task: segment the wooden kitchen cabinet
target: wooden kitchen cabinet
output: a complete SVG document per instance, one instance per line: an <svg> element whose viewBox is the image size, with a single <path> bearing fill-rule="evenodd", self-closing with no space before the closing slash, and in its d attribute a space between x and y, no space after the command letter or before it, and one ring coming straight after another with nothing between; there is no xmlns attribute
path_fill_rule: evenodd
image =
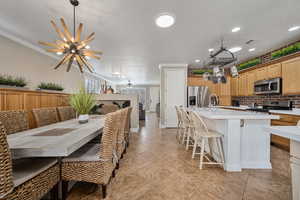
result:
<svg viewBox="0 0 300 200"><path fill-rule="evenodd" d="M282 75L283 95L289 95L300 94L300 58L296 58L282 63Z"/></svg>
<svg viewBox="0 0 300 200"><path fill-rule="evenodd" d="M269 79L274 78L278 78L282 76L282 70L281 63L276 63L278 64L274 64L267 67L268 80Z"/></svg>
<svg viewBox="0 0 300 200"><path fill-rule="evenodd" d="M250 96L254 95L254 82L255 84L257 74L255 70L251 70L253 71L249 71L247 74L247 96Z"/></svg>
<svg viewBox="0 0 300 200"><path fill-rule="evenodd" d="M239 96L238 89L239 88L238 81L238 77L234 77L236 78L232 78L231 81L231 95L234 96Z"/></svg>
<svg viewBox="0 0 300 200"><path fill-rule="evenodd" d="M239 85L238 92L239 96L247 96L248 91L247 78L247 73L244 73L239 75L238 84Z"/></svg>
<svg viewBox="0 0 300 200"><path fill-rule="evenodd" d="M268 72L267 67L262 67L255 70L256 75L256 79L255 81L265 80L268 79Z"/></svg>

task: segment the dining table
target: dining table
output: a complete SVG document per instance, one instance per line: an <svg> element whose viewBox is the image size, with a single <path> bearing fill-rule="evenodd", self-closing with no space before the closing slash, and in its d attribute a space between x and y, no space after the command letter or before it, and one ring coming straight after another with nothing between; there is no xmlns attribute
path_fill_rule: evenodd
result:
<svg viewBox="0 0 300 200"><path fill-rule="evenodd" d="M24 131L8 135L7 138L8 143L13 159L21 158L36 157L55 157L59 159L70 155L78 149L86 144L102 133L105 121L105 115L95 115L90 117L88 123L80 124L77 119L74 119L56 123L49 125Z"/></svg>

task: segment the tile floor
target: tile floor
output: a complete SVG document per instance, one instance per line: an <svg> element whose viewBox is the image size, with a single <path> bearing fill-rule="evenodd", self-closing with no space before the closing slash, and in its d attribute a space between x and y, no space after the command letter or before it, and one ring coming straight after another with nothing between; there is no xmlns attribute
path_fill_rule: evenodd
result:
<svg viewBox="0 0 300 200"><path fill-rule="evenodd" d="M108 195L106 199L111 200L291 200L291 183L289 165L289 154L277 148L272 147L272 158L273 170L245 170L239 173L228 173L217 167L207 167L202 170L198 169L199 159L191 160L191 151L185 151L182 145L178 144L175 138L176 133L176 129L158 129L158 120L155 114L147 114L146 124L142 126L140 133L132 135L130 147L122 160L116 176L112 181L108 188ZM101 190L95 185L87 183L77 183L69 195L69 200L101 200Z"/></svg>

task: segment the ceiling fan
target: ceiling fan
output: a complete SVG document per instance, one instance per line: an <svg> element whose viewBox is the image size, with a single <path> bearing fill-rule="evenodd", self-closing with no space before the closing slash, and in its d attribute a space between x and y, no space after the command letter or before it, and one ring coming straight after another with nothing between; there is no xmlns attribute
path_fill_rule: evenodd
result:
<svg viewBox="0 0 300 200"><path fill-rule="evenodd" d="M95 39L95 33L91 33L88 37L82 40L81 37L83 26L81 22L76 32L76 8L79 4L79 0L70 0L71 5L73 5L73 36L63 18L60 19L63 28L62 32L55 23L55 22L51 20L51 23L58 35L59 35L60 39L55 41L55 43L45 42L39 42L39 44L52 48L46 50L47 52L51 52L55 53L59 55L64 55L60 62L56 65L54 69L58 69L62 65L68 63L67 72L69 72L74 61L76 62L82 74L85 66L92 74L94 71L92 65L86 60L90 58L100 59L99 55L103 55L101 51L96 51L90 50L89 43Z"/></svg>

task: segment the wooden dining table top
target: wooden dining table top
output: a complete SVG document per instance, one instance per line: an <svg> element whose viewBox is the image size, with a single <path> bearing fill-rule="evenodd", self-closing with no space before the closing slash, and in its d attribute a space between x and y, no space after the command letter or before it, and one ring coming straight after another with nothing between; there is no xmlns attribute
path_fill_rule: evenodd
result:
<svg viewBox="0 0 300 200"><path fill-rule="evenodd" d="M79 124L78 120L76 119L61 122L53 124L8 135L7 138L8 144L13 158L36 157L64 157L68 156L81 147L93 139L101 133L103 129L105 121L105 116L101 115L90 116L89 122L84 124Z"/></svg>

